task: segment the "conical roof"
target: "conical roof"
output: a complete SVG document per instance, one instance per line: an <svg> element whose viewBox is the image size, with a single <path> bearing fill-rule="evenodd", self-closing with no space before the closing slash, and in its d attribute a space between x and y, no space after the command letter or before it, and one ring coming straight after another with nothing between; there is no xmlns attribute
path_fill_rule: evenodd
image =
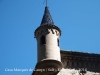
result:
<svg viewBox="0 0 100 75"><path fill-rule="evenodd" d="M59 31L61 36L61 32L60 28L55 25L54 24L53 20L50 14L48 7L46 5L44 13L40 26L35 30L34 35L36 38L37 31L44 28L53 28Z"/></svg>
<svg viewBox="0 0 100 75"><path fill-rule="evenodd" d="M43 17L41 23L41 25L49 25L47 24L51 25L54 25L54 23L49 11L48 7L46 5Z"/></svg>

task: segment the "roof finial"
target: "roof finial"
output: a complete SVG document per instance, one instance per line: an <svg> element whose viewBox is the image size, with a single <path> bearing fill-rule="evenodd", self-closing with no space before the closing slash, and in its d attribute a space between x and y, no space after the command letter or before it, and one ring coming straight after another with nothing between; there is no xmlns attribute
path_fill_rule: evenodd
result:
<svg viewBox="0 0 100 75"><path fill-rule="evenodd" d="M46 1L46 7L47 5L47 0Z"/></svg>
<svg viewBox="0 0 100 75"><path fill-rule="evenodd" d="M47 0L44 0L43 5L46 1L46 8L47 6Z"/></svg>

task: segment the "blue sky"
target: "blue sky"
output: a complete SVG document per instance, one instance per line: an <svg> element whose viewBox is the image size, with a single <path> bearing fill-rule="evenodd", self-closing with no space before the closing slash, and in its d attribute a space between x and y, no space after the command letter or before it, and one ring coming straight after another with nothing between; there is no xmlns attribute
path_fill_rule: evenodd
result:
<svg viewBox="0 0 100 75"><path fill-rule="evenodd" d="M35 38L34 37L34 32L36 28L40 25L44 11L45 4L43 4L44 0L0 0L0 60L1 58L0 67L0 75L31 75L32 71L27 71L23 72L19 71L20 72L14 71L4 71L7 69L12 69L16 68L21 69L32 69L35 67L37 60L37 43ZM82 52L99 53L100 55L100 0L56 0L48 0L48 4L50 12L52 16L54 23L62 30L62 34L60 40L60 48L63 50L69 50Z"/></svg>

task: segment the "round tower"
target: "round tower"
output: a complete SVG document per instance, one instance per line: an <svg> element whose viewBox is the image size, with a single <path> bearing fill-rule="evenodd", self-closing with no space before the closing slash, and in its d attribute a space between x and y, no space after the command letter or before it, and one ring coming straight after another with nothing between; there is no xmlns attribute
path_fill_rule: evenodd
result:
<svg viewBox="0 0 100 75"><path fill-rule="evenodd" d="M43 69L47 71L49 71L50 68L52 68L52 70L56 70L51 72L54 73L55 73L61 69L62 67L60 52L59 40L60 38L61 32L60 28L59 28L56 26L55 26L49 11L47 6L46 5L44 13L40 26L35 30L34 34L37 41L37 50L38 60L37 58L38 62L36 66L36 69ZM49 73L51 73L50 71Z"/></svg>

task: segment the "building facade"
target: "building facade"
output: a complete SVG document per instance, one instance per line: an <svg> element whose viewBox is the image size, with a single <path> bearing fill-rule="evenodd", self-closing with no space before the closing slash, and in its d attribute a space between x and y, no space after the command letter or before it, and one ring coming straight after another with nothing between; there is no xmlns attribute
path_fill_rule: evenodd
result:
<svg viewBox="0 0 100 75"><path fill-rule="evenodd" d="M38 57L37 57L38 59L36 60L38 60L35 68L32 74L33 75L100 75L100 54L95 54L79 52L68 51L60 50L59 41L61 35L61 31L59 27L55 25L49 11L48 7L46 5L44 13L40 26L35 30L34 35L37 41L37 53Z"/></svg>
<svg viewBox="0 0 100 75"><path fill-rule="evenodd" d="M60 54L61 52L61 59L63 64L63 68L59 73L58 75L100 75L100 63L99 65L100 61L100 54L87 53L79 52L69 51L65 51L61 50Z"/></svg>

